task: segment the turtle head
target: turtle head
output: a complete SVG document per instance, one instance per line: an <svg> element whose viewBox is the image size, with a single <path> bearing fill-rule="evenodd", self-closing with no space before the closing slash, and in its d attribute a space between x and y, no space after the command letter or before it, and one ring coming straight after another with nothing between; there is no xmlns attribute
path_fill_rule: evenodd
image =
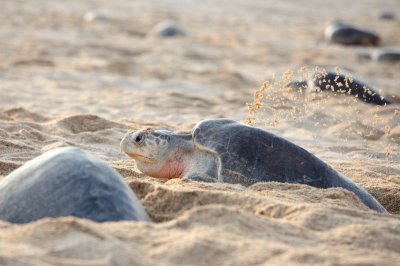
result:
<svg viewBox="0 0 400 266"><path fill-rule="evenodd" d="M171 137L174 133L170 131L164 130L156 130L146 129L128 133L122 139L120 144L121 150L125 152L129 156L137 161L145 163L154 163L160 160L166 156L170 147L170 143Z"/></svg>
<svg viewBox="0 0 400 266"><path fill-rule="evenodd" d="M120 144L121 150L136 161L138 169L147 175L162 178L172 178L181 177L186 167L185 155L192 148L191 136L176 134L174 132L166 130L158 130L146 129L128 133L122 139Z"/></svg>

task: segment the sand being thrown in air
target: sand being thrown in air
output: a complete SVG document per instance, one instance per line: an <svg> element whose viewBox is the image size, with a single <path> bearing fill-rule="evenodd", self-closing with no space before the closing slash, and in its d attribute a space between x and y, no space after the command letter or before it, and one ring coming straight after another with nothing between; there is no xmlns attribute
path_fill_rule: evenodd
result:
<svg viewBox="0 0 400 266"><path fill-rule="evenodd" d="M325 69L316 66L314 70L309 70L306 66L296 70L297 74L294 79L292 70L287 71L278 79L274 77L268 81L264 82L260 88L253 93L253 102L247 103L248 113L246 123L252 126L258 126L273 131L282 128L285 132L287 126L305 128L304 125L311 127L310 136L322 142L327 141L344 144L350 139L357 140L380 140L380 144L386 144L385 151L386 160L398 160L400 155L400 148L398 138L398 130L400 122L400 110L397 104L378 106L370 104L359 105L363 100L349 93L331 91L323 92L317 87L317 91L310 85L301 85L298 89L290 86L293 82L309 82L317 76L324 77L327 73ZM335 83L350 89L354 77L346 75L345 84ZM322 83L320 87L330 86L327 80L321 77ZM334 82L342 74L340 69L336 67L337 75ZM349 106L356 105L358 108L350 111ZM370 93L369 88L365 87L366 91ZM323 133L328 130L330 134Z"/></svg>

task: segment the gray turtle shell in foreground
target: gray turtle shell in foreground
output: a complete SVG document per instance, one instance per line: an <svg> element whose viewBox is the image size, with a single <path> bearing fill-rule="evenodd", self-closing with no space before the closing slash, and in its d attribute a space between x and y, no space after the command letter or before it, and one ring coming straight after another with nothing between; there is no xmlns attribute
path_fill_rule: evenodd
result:
<svg viewBox="0 0 400 266"><path fill-rule="evenodd" d="M232 120L226 119L213 119L199 122L194 129L193 134L193 140L195 145L200 149L213 151L220 157L220 181L248 185L262 181L266 182L271 181L304 184L319 188L341 187L353 192L370 208L381 212L386 212L383 206L373 198L370 194L347 178L336 171L328 165L304 149L284 139L273 134L258 128L248 126Z"/></svg>
<svg viewBox="0 0 400 266"><path fill-rule="evenodd" d="M119 174L104 162L75 148L60 148L46 153L28 162L18 169L11 173L0 182L0 219L14 223L26 223L47 217L73 216L90 219L98 222L128 220L139 220L148 221L149 217L140 202Z"/></svg>

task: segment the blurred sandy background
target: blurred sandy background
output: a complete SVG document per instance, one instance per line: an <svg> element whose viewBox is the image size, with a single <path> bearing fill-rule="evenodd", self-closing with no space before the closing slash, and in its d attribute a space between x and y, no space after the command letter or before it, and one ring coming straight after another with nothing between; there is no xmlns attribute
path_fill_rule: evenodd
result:
<svg viewBox="0 0 400 266"><path fill-rule="evenodd" d="M77 146L105 160L122 174L143 203L155 223L131 222L99 224L76 218L46 219L23 226L0 222L0 264L9 265L299 265L400 265L400 139L399 80L400 64L370 61L360 58L360 53L367 53L383 47L400 48L400 4L397 0L320 1L312 0L290 1L233 0L227 1L122 1L30 1L2 0L0 5L0 178L4 176L27 161L52 148L64 146ZM244 121L250 116L256 125L285 137L307 149L368 190L387 208L390 214L379 214L369 210L352 193L339 189L322 190L300 185L265 183L246 188L239 185L209 184L178 180L160 180L144 176L137 170L133 161L119 152L119 141L127 131L149 126L189 131L201 118L226 117ZM302 94L283 88L289 75L297 80L304 73L303 66L311 69L316 66L345 68L372 85L395 104L388 106L376 106L363 103L351 97ZM325 41L322 34L328 23L338 19L378 33L381 38L380 47L343 46ZM158 37L152 28L163 20L172 20L185 32L185 36L169 38ZM252 104L254 94L266 80L271 83L262 91L261 108L250 114L247 104ZM396 16L389 21L379 17L387 11Z"/></svg>

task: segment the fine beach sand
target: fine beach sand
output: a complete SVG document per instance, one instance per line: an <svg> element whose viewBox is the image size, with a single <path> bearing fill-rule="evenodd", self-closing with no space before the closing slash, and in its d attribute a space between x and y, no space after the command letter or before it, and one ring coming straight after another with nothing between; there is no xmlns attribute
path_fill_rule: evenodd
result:
<svg viewBox="0 0 400 266"><path fill-rule="evenodd" d="M23 225L0 222L0 265L303 265L400 265L400 92L398 76L400 64L369 61L359 57L360 53L370 52L378 48L342 46L323 41L323 30L329 22L340 19L355 25L375 31L381 36L381 47L400 47L400 3L395 0L388 0L383 4L374 0L336 1L303 0L299 1L230 0L226 1L126 1L122 0L62 1L37 0L25 2L6 0L1 3L0 34L0 179L27 161L51 149L66 146L76 146L103 159L120 173L139 198L154 222L150 223L138 222L98 223L70 217L46 219ZM181 179L163 180L147 177L138 171L133 160L120 152L119 142L126 132L147 127L155 127L188 132L200 119L226 117L253 124L280 135L307 149L370 192L390 213L380 214L370 210L352 193L341 189L316 189L308 186L273 183L259 183L247 188L239 185L202 183ZM346 69L372 85L395 104L387 106L376 106L363 103L350 96L327 94L319 95L289 90L284 86L290 79L300 79L316 66ZM186 32L185 36L174 38L160 38L151 33L153 26L166 19L175 21ZM395 20L383 20L378 17L384 12L397 12ZM100 14L96 20L84 20L84 14L91 11Z"/></svg>

